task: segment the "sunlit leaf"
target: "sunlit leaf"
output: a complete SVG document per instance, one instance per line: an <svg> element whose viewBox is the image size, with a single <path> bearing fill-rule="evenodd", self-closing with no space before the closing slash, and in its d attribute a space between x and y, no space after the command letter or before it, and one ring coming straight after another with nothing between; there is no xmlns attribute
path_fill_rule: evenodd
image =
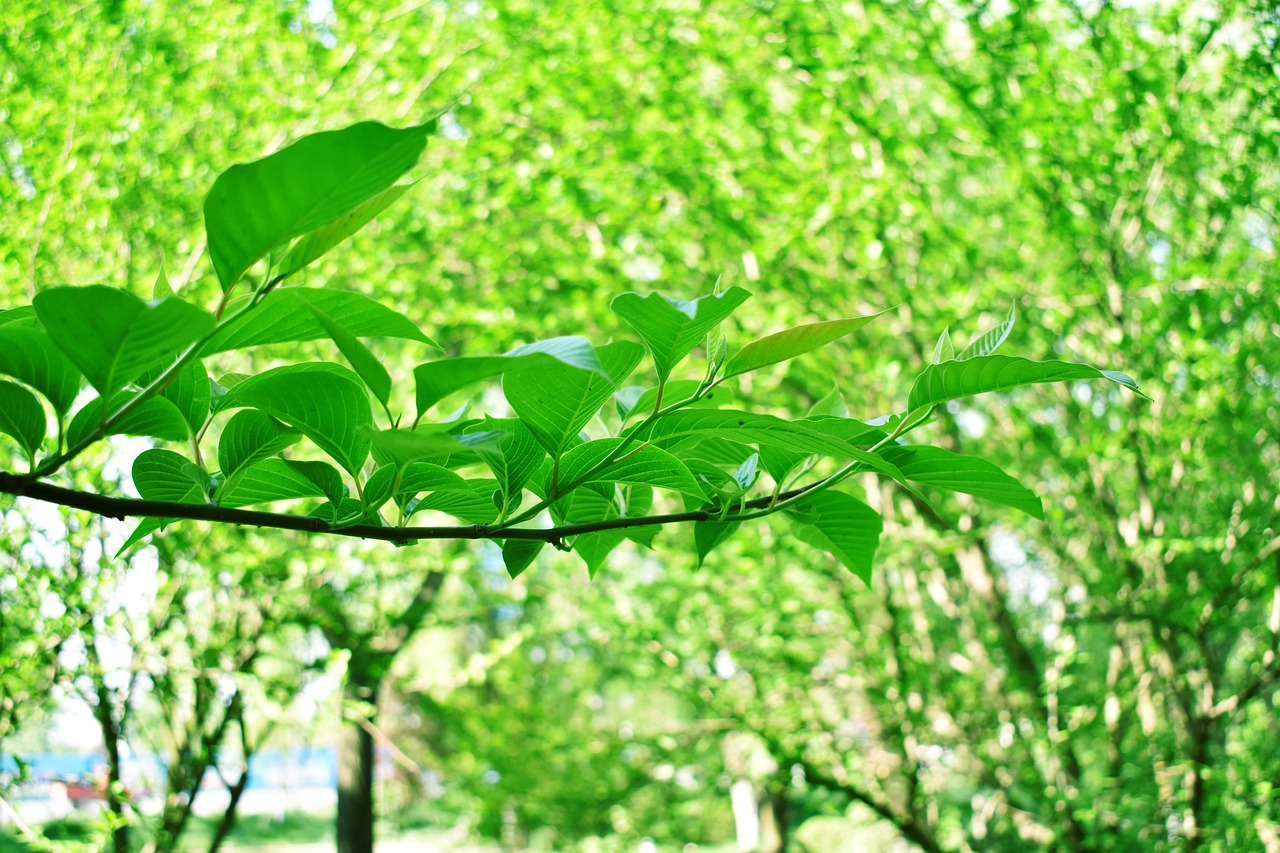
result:
<svg viewBox="0 0 1280 853"><path fill-rule="evenodd" d="M633 327L650 349L660 380L665 381L674 367L704 340L705 336L750 296L748 292L736 287L731 287L723 292L689 301L675 299L656 293L645 296L635 293L625 293L612 300L611 309Z"/></svg>
<svg viewBox="0 0 1280 853"><path fill-rule="evenodd" d="M813 546L827 551L865 582L870 583L873 561L883 526L881 516L865 503L843 492L829 489L810 496L787 511L798 523L796 529L798 538Z"/></svg>
<svg viewBox="0 0 1280 853"><path fill-rule="evenodd" d="M972 395L1009 389L1032 384L1085 379L1107 379L1142 394L1135 381L1124 373L1094 368L1087 365L1055 361L1035 362L1019 357L990 355L971 357L964 361L951 361L927 367L917 378L909 394L908 409L912 411Z"/></svg>
<svg viewBox="0 0 1280 853"><path fill-rule="evenodd" d="M884 312L874 315L825 321L795 327L767 336L748 345L736 354L725 364L723 374L726 378L746 373L763 367L782 362L817 349L859 329Z"/></svg>
<svg viewBox="0 0 1280 853"><path fill-rule="evenodd" d="M956 454L941 448L929 446L893 446L881 450L883 457L897 466L909 480L951 491L964 493L1020 510L1038 519L1043 519L1043 507L1039 497L996 466L984 459Z"/></svg>

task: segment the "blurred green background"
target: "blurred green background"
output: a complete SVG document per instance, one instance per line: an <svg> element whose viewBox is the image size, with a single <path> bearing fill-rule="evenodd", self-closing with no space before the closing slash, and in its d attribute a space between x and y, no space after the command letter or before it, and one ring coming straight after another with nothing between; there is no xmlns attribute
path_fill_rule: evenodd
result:
<svg viewBox="0 0 1280 853"><path fill-rule="evenodd" d="M496 352L539 337L584 333L601 344L619 328L608 301L626 289L701 296L719 279L752 291L731 343L799 322L891 310L845 343L743 382L741 406L803 409L837 388L857 418L897 412L944 326L961 346L1015 309L1020 319L1007 351L1124 369L1154 398L1150 404L1112 386L1047 386L952 406L928 438L987 456L1045 497L1046 522L940 495L936 515L893 487L868 487L887 527L870 586L794 541L782 524L744 529L697 569L689 530L664 531L653 551L622 547L592 582L575 556L550 555L513 583L491 546L429 545L405 549L179 526L127 562L102 559L119 526L0 498L0 756L117 745L125 757L211 749L231 786L254 750L332 747L355 728L376 748L379 835L402 844L568 850L1280 851L1280 488L1280 279L1276 269L1279 16L1268 2L839 2L832 0L529 2L8 2L0 9L0 283L4 308L24 304L43 286L109 282L148 296L162 265L184 298L211 304L219 291L205 252L200 204L217 173L307 133L370 118L404 126L444 112L412 193L307 274L307 282L361 291L403 310L452 354ZM328 842L327 806L297 801L264 820L246 813L223 844ZM162 808L132 790L122 797L134 847L164 843ZM108 811L71 823L86 850L116 843ZM176 846L209 850L222 815L210 806ZM444 585L425 619L406 605L437 572ZM99 484L124 476L104 463Z"/></svg>

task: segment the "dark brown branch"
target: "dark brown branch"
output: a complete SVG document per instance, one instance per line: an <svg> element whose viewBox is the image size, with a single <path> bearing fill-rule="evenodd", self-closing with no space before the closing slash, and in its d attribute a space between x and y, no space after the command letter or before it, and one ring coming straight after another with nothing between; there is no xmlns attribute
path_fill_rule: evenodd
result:
<svg viewBox="0 0 1280 853"><path fill-rule="evenodd" d="M338 527L321 518L221 507L214 505L115 497L80 491L28 479L0 471L0 492L47 502L112 518L149 517L204 521L315 533L327 533L342 536L407 544L420 540L441 540L516 539L541 541L561 545L565 538L587 533L720 519L720 514L714 509L698 510L636 518L620 518L549 528L504 528L487 525L408 527L388 527L365 524L355 524ZM740 511L766 509L776 500L767 496L745 502ZM780 494L776 501L786 500L811 490L807 487ZM725 521L735 520L732 512Z"/></svg>

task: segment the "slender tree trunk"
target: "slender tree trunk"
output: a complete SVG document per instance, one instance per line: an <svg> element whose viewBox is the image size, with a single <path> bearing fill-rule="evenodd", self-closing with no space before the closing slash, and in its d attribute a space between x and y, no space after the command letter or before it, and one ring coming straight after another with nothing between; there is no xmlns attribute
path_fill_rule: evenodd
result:
<svg viewBox="0 0 1280 853"><path fill-rule="evenodd" d="M230 800L227 808L220 819L208 849L208 853L217 853L233 829L237 815L238 804L247 786L249 779L249 770L246 768L234 785L229 788Z"/></svg>
<svg viewBox="0 0 1280 853"><path fill-rule="evenodd" d="M110 692L101 678L95 678L94 685L97 696L95 713L102 733L107 760L107 785L105 793L109 810L115 819L115 827L110 835L114 853L129 853L129 831L123 801L120 795L121 783L120 753L119 749L120 729L111 707Z"/></svg>
<svg viewBox="0 0 1280 853"><path fill-rule="evenodd" d="M373 706L367 715L345 722L340 735L338 762L338 799L336 829L337 853L372 853L374 841L374 793L375 745L373 736L366 723L374 723L380 685L377 678L353 666L349 671L348 683L344 691L344 701L366 703Z"/></svg>

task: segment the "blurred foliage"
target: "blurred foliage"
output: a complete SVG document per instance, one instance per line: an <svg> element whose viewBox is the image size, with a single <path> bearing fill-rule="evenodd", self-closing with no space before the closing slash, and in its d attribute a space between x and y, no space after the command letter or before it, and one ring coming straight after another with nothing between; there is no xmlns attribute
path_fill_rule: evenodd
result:
<svg viewBox="0 0 1280 853"><path fill-rule="evenodd" d="M1009 346L1032 357L1071 356L1093 364L1114 352L1156 401L1138 406L1111 389L1064 389L952 408L938 440L981 450L1045 495L1045 524L955 501L942 516L892 490L870 495L892 523L870 588L794 549L786 535L745 529L696 572L689 561L624 550L589 586L579 566L552 558L511 585L452 558L441 621L452 642L402 663L445 675L399 679L397 745L471 798L477 827L609 833L674 842L728 840L726 732L754 732L778 768L753 778L762 799L779 793L785 814L869 814L926 850L1254 850L1280 846L1280 729L1277 722L1280 307L1276 303L1278 20L1267 3L894 3L774 0L736 4L633 0L582 7L525 2L363 4L114 2L65 9L19 0L0 11L0 277L13 304L45 285L107 281L148 293L161 264L192 299L217 293L200 235L199 205L215 173L305 132L372 118L403 125L449 108L417 190L309 276L398 302L450 351L480 352L587 326L603 342L615 320L597 314L600 293L628 287L704 293L718 277L753 291L737 341L800 321L895 309L849 342L837 362L798 362L743 383L746 403L765 408L779 389L800 402L825 396L832 373L856 417L900 409L878 378L911 375L932 347L915 333L949 326L959 345L996 323L1011 304L1024 319ZM319 553L298 558L365 585L409 590L426 569L388 547L339 560ZM664 778L667 766L693 774L693 789ZM377 595L357 605L376 627ZM2 613L23 608L6 585Z"/></svg>

